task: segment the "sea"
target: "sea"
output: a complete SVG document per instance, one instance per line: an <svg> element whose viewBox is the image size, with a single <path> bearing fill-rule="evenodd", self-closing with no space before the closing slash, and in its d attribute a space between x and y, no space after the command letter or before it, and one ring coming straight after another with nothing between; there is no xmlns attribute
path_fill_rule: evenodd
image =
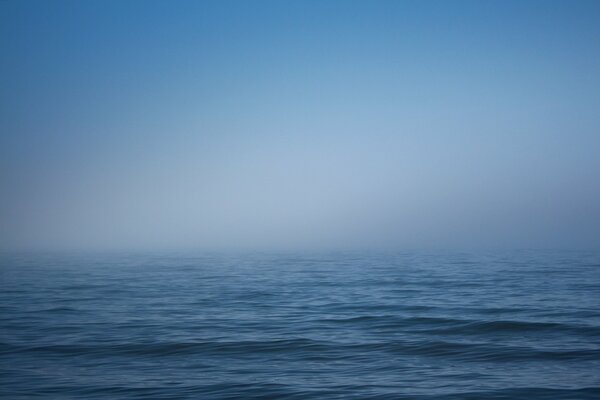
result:
<svg viewBox="0 0 600 400"><path fill-rule="evenodd" d="M600 399L600 253L594 252L523 251L476 253L443 252L301 253L224 253L1 254L0 259L0 397L8 399L519 399Z"/></svg>

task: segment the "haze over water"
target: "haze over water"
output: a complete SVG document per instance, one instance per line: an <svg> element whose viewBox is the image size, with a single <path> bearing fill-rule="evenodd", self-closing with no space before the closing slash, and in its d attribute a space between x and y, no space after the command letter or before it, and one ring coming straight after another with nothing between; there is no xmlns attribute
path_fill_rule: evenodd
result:
<svg viewBox="0 0 600 400"><path fill-rule="evenodd" d="M0 239L3 249L88 250L171 249L452 248L600 248L600 133L600 7L596 1L130 1L5 1L0 5L2 62Z"/></svg>
<svg viewBox="0 0 600 400"><path fill-rule="evenodd" d="M600 395L600 3L596 1L115 1L7 1L0 2L0 397L10 399L234 399L241 398L338 399L599 399Z"/></svg>

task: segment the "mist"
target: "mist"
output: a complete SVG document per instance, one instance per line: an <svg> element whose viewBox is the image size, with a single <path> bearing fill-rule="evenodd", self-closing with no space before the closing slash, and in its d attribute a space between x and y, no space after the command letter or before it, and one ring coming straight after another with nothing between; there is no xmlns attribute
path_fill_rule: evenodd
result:
<svg viewBox="0 0 600 400"><path fill-rule="evenodd" d="M0 3L2 58L0 104L0 248L4 250L33 249L254 249L559 248L598 248L600 244L600 75L600 8L596 2L354 2L350 1L300 2L136 2L9 1Z"/></svg>

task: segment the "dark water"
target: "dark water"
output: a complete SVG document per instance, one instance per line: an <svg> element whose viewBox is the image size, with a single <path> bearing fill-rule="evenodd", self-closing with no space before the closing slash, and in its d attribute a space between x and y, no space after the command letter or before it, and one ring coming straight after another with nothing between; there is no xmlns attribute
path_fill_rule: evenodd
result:
<svg viewBox="0 0 600 400"><path fill-rule="evenodd" d="M599 254L519 252L510 254L429 254L304 256L298 255L190 256L3 256L0 271L0 396L5 398L94 399L251 399L255 398L310 399L577 399L600 398L600 258Z"/></svg>

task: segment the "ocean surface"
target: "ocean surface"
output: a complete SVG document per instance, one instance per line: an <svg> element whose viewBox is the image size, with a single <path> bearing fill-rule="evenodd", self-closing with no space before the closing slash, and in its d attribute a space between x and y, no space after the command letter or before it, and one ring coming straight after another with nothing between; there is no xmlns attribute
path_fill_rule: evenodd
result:
<svg viewBox="0 0 600 400"><path fill-rule="evenodd" d="M431 253L305 255L300 254L192 255L171 254L69 255L1 255L0 271L0 397L10 399L516 399L600 399L600 254L594 253L521 251L495 254Z"/></svg>

